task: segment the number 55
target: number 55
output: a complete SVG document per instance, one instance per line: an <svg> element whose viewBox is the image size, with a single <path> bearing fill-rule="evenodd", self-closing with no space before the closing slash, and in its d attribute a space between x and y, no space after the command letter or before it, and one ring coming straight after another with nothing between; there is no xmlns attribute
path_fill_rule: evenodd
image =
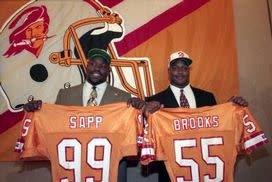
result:
<svg viewBox="0 0 272 182"><path fill-rule="evenodd" d="M213 138L202 138L201 141L201 150L202 158L206 163L208 165L216 165L216 172L215 170L216 177L211 179L209 174L204 175L204 181L207 182L214 182L223 181L224 175L224 162L219 158L221 157L213 157L209 156L209 146L219 145L223 145L223 141L222 137L217 137ZM197 162L193 159L189 159L183 158L183 149L185 148L189 148L196 147L196 139L187 139L185 140L176 140L174 141L175 153L176 162L182 167L190 167L191 169L191 173L192 179L188 181L191 181L196 182L200 181L199 176L200 172L199 171L199 166ZM177 182L187 182L187 180L184 180L184 177L177 177Z"/></svg>

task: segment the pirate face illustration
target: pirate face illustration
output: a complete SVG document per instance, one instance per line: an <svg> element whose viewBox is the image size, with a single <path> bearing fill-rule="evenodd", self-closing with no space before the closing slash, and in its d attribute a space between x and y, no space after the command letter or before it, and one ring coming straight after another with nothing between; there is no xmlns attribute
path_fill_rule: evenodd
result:
<svg viewBox="0 0 272 182"><path fill-rule="evenodd" d="M44 25L44 23L43 21L39 21L37 22L36 22L32 25L27 28L25 32L26 41L27 40L28 40L31 47L36 50L35 55L38 56L44 42L46 38L46 35L47 31Z"/></svg>
<svg viewBox="0 0 272 182"><path fill-rule="evenodd" d="M10 46L8 50L4 54L4 56L9 57L18 54L24 50L28 51L33 54L38 58L42 48L45 40L49 38L47 36L50 19L48 15L46 6L34 6L26 9L19 14L10 24L8 28L13 31L9 37Z"/></svg>
<svg viewBox="0 0 272 182"><path fill-rule="evenodd" d="M40 99L45 102L54 103L59 89L79 84L84 81L84 75L78 65L68 67L64 67L59 65L53 64L49 61L49 56L52 52L63 50L63 36L71 24L81 19L98 16L95 9L86 2L82 1L35 1L22 8L7 24L1 31L0 36L1 45L0 46L0 91L1 97L4 97L6 102L0 102L0 108L4 110L8 108L14 111L22 109L22 105L27 102L29 98ZM79 38L85 33L96 27L86 26L77 31ZM75 48L75 43L71 41L70 46Z"/></svg>
<svg viewBox="0 0 272 182"><path fill-rule="evenodd" d="M29 99L39 99L49 103L54 103L59 89L66 87L77 85L84 82L85 78L87 51L93 48L99 48L110 52L112 56L112 66L114 67L112 77L116 77L108 82L137 96L144 97L144 89L142 83L139 68L140 66L144 73L150 79L150 74L147 60L125 59L119 59L118 54L111 44L113 40L121 39L123 35L124 30L121 17L117 14L113 13L107 8L98 3L93 7L93 3L77 0L79 1L36 1L22 9L22 13L12 19L8 27L1 32L0 37L1 42L6 42L0 46L0 53L2 56L0 60L0 90L8 103L10 110L20 110L22 106ZM145 84L149 89L145 92L150 94L152 91L152 85L149 79ZM128 82L127 78L132 78L132 84ZM136 85L136 89L135 87L130 85ZM9 43L9 48L6 44Z"/></svg>

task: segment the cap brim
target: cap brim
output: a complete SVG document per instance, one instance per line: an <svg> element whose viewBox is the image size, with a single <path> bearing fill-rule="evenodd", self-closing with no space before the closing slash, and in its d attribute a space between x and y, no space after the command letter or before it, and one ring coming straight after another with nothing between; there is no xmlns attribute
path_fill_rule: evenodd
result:
<svg viewBox="0 0 272 182"><path fill-rule="evenodd" d="M88 59L95 57L103 57L110 65L111 61L111 58L107 52L101 49L91 49L88 53Z"/></svg>
<svg viewBox="0 0 272 182"><path fill-rule="evenodd" d="M190 66L192 64L192 60L190 58L186 58L182 57L184 58L177 58L170 61L170 65L179 60L183 62L188 66Z"/></svg>

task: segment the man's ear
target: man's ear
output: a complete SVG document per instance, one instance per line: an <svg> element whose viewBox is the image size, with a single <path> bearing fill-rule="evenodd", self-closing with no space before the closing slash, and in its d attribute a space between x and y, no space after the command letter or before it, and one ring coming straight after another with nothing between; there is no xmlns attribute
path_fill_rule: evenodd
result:
<svg viewBox="0 0 272 182"><path fill-rule="evenodd" d="M168 76L170 72L170 65L167 70L168 72Z"/></svg>

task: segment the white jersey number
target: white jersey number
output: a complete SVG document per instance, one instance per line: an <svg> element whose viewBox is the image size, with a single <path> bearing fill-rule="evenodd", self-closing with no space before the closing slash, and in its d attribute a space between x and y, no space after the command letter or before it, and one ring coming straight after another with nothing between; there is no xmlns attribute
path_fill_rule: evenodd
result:
<svg viewBox="0 0 272 182"><path fill-rule="evenodd" d="M102 177L101 182L108 182L109 180L110 159L111 149L111 145L107 138L93 138L87 145L86 160L88 165L92 168L97 169L101 169L102 173ZM59 163L64 169L69 170L73 170L74 178L74 182L80 182L81 180L81 168L82 154L82 150L81 143L76 139L63 139L58 145L58 157ZM103 155L102 160L96 160L96 147L103 147ZM74 160L68 160L66 154L66 149L68 148L73 148L73 154L72 159ZM90 182L99 181L94 179L94 177L85 177L85 182ZM69 181L67 177L65 177L60 179L61 182L67 182Z"/></svg>
<svg viewBox="0 0 272 182"><path fill-rule="evenodd" d="M196 139L187 139L185 140L176 140L174 141L175 153L176 162L182 167L190 167L191 173L191 180L185 180L184 177L177 177L177 182L190 182L188 181L196 182L200 181L199 171L200 169L198 163L192 158L184 158L183 151L184 148L189 148L196 147ZM224 162L218 157L210 156L209 153L209 146L222 145L223 141L222 137L217 137L213 138L202 138L200 142L201 144L201 150L202 158L208 166L209 165L215 165L216 167L216 172L215 170L216 177L211 179L209 174L204 175L204 181L207 182L212 182L223 181L224 173Z"/></svg>

